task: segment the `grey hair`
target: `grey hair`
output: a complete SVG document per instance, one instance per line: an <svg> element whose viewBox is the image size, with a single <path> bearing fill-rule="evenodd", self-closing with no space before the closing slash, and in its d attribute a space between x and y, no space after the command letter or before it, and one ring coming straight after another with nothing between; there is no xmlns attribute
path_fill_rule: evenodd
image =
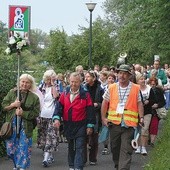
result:
<svg viewBox="0 0 170 170"><path fill-rule="evenodd" d="M44 73L43 78L43 80L46 81L49 77L53 76L57 76L54 70L50 69L52 70L48 70Z"/></svg>
<svg viewBox="0 0 170 170"><path fill-rule="evenodd" d="M76 72L72 72L70 75L70 77L77 77L81 80L79 81L82 81L82 75L81 77L80 73Z"/></svg>
<svg viewBox="0 0 170 170"><path fill-rule="evenodd" d="M29 90L32 91L34 91L36 89L36 85L34 77L33 77L29 74L23 74L20 76L20 80L24 79L28 79L31 83L31 86Z"/></svg>
<svg viewBox="0 0 170 170"><path fill-rule="evenodd" d="M83 66L82 65L78 65L77 67L76 65L75 71L78 72L80 68L81 69L83 70Z"/></svg>
<svg viewBox="0 0 170 170"><path fill-rule="evenodd" d="M157 75L158 71L156 69L152 69L151 71L151 75L154 75L152 74Z"/></svg>

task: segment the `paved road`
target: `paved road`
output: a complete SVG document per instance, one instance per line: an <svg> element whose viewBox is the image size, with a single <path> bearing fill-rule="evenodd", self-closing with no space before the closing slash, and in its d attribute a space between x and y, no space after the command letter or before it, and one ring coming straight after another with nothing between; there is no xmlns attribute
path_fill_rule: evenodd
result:
<svg viewBox="0 0 170 170"><path fill-rule="evenodd" d="M54 153L55 161L50 167L46 168L44 168L41 164L43 157L43 152L39 149L36 148L36 146L33 146L33 149L31 161L31 165L30 170L40 170L44 169L51 170L67 170L69 169L67 163L67 144L65 143L61 143L59 146L58 151ZM113 170L114 165L111 159L111 154L107 155L103 155L102 156L101 151L103 148L102 144L99 146L98 163L96 166L92 166L88 165L83 169L86 170ZM148 156L144 156L135 154L133 154L133 158L132 163L131 170L141 170L145 169L143 168L144 164L148 161ZM0 170L11 170L13 169L13 165L11 160L8 160L4 158L0 158ZM148 148L149 150L151 149L149 148Z"/></svg>

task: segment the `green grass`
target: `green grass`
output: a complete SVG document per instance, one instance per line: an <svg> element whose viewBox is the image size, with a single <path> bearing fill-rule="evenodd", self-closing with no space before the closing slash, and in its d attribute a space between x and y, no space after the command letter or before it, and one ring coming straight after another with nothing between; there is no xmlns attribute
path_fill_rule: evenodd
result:
<svg viewBox="0 0 170 170"><path fill-rule="evenodd" d="M146 165L144 169L147 170L170 170L170 112L169 110L168 115L166 120L164 120L162 129L161 130L155 145L154 150L153 148L149 156L149 161L147 165Z"/></svg>

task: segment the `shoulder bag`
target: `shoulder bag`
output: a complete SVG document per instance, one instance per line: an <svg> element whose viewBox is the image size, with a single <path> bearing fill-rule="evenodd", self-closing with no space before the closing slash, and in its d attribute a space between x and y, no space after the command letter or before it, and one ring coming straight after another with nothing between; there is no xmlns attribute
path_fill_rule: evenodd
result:
<svg viewBox="0 0 170 170"><path fill-rule="evenodd" d="M165 107L160 108L156 109L157 114L160 119L165 119L167 115L167 109L166 111Z"/></svg>
<svg viewBox="0 0 170 170"><path fill-rule="evenodd" d="M0 137L5 140L11 137L12 135L12 131L13 133L12 128L12 123L10 122L7 122L3 123L3 124L0 130Z"/></svg>

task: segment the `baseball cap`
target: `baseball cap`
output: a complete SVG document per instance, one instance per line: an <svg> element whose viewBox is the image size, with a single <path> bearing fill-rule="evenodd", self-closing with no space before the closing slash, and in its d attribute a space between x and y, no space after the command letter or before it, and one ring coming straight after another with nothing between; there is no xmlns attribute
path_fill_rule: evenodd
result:
<svg viewBox="0 0 170 170"><path fill-rule="evenodd" d="M132 74L131 71L130 66L126 64L123 64L118 67L120 68L117 68L118 73L120 71L129 72L127 73Z"/></svg>

